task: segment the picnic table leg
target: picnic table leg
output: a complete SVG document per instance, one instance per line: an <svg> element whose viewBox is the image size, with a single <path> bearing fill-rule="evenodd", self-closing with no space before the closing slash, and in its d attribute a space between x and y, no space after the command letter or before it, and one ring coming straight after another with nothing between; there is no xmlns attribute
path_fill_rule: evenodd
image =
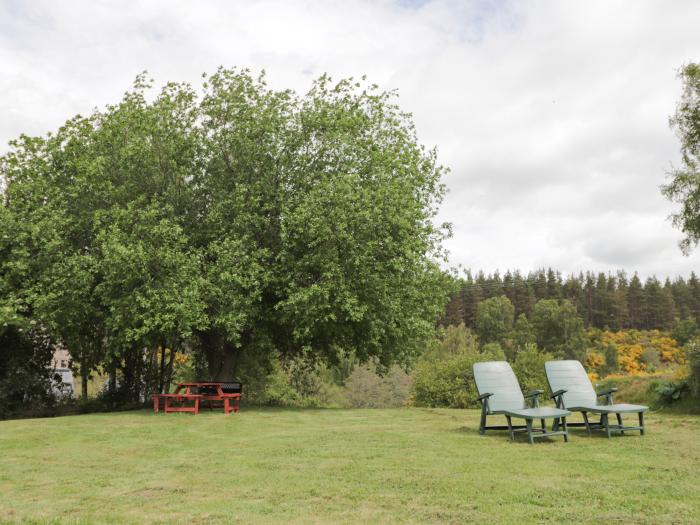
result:
<svg viewBox="0 0 700 525"><path fill-rule="evenodd" d="M566 417L563 417L562 420L563 421L564 437L565 442L568 442L568 430L566 421Z"/></svg>
<svg viewBox="0 0 700 525"><path fill-rule="evenodd" d="M195 401L194 410L194 415L198 415L199 409L199 399L198 397L193 401Z"/></svg>
<svg viewBox="0 0 700 525"><path fill-rule="evenodd" d="M640 431L640 435L644 436L644 425L643 412L639 412L638 416L639 420Z"/></svg>
<svg viewBox="0 0 700 525"><path fill-rule="evenodd" d="M229 410L229 398L227 397L225 398L224 399L224 414L228 415L230 411Z"/></svg>
<svg viewBox="0 0 700 525"><path fill-rule="evenodd" d="M622 422L622 418L620 413L617 413L616 415L618 423L621 429L623 427ZM624 435L624 431L619 432Z"/></svg>
<svg viewBox="0 0 700 525"><path fill-rule="evenodd" d="M153 395L153 409L156 414L159 412L159 396L155 395Z"/></svg>
<svg viewBox="0 0 700 525"><path fill-rule="evenodd" d="M240 397L236 397L234 401L234 405L233 410L236 414L237 413L239 412L239 403Z"/></svg>

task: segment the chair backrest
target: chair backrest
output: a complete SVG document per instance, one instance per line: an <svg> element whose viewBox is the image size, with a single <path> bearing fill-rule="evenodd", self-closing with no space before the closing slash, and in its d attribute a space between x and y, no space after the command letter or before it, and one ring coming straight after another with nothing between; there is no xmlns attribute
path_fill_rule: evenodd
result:
<svg viewBox="0 0 700 525"><path fill-rule="evenodd" d="M473 365L473 370L475 382L480 396L488 392L493 394L488 400L489 407L490 411L516 410L525 408L525 401L517 379L509 363L502 361L497 362L478 362Z"/></svg>
<svg viewBox="0 0 700 525"><path fill-rule="evenodd" d="M576 360L558 360L545 362L545 370L548 382L552 392L563 390L567 391L563 396L564 404L566 408L572 407L596 405L597 401L596 393L586 372L582 364Z"/></svg>

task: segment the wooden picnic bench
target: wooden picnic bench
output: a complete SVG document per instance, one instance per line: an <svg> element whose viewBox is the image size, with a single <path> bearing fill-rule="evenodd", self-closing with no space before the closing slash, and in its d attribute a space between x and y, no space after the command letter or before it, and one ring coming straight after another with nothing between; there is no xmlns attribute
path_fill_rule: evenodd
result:
<svg viewBox="0 0 700 525"><path fill-rule="evenodd" d="M221 403L225 415L239 411L239 403L241 395L241 384L234 382L194 382L192 383L181 383L177 385L174 394L153 394L153 403L154 413L158 413L161 400L164 406L163 411L167 413L174 412L191 412L197 415L202 401L206 402L211 410L215 404ZM193 405L187 405L191 401Z"/></svg>

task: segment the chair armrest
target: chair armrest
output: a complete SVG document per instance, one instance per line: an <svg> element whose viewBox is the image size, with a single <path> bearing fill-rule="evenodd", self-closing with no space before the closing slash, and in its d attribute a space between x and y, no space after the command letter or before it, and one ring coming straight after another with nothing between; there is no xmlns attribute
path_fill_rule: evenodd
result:
<svg viewBox="0 0 700 525"><path fill-rule="evenodd" d="M526 399L531 399L533 408L538 408L539 406L539 396L543 394L545 392L542 390L534 390L523 396Z"/></svg>
<svg viewBox="0 0 700 525"><path fill-rule="evenodd" d="M476 398L476 401L482 401L488 399L491 395L492 397L493 393L485 393Z"/></svg>
<svg viewBox="0 0 700 525"><path fill-rule="evenodd" d="M610 388L597 393L597 395L598 397L610 395L611 394L618 391L618 388L612 387L614 388Z"/></svg>
<svg viewBox="0 0 700 525"><path fill-rule="evenodd" d="M560 389L555 392L553 392L552 396L549 398L554 399L561 396L568 391L564 389Z"/></svg>
<svg viewBox="0 0 700 525"><path fill-rule="evenodd" d="M533 390L524 396L525 398L529 398L539 396L543 394L544 392L544 390Z"/></svg>
<svg viewBox="0 0 700 525"><path fill-rule="evenodd" d="M606 400L605 398L606 405L612 405L613 403L613 393L617 391L618 389L613 387L603 391L597 393L597 397L600 397L605 396Z"/></svg>

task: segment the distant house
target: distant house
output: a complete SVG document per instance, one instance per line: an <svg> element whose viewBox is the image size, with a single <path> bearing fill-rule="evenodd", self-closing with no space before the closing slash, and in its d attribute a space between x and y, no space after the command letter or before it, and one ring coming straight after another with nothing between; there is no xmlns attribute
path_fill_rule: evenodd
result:
<svg viewBox="0 0 700 525"><path fill-rule="evenodd" d="M62 347L56 347L54 353L51 366L54 371L61 376L61 380L65 391L72 395L74 391L74 379L72 371L70 368L70 362L71 358L68 350Z"/></svg>

